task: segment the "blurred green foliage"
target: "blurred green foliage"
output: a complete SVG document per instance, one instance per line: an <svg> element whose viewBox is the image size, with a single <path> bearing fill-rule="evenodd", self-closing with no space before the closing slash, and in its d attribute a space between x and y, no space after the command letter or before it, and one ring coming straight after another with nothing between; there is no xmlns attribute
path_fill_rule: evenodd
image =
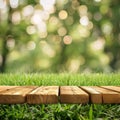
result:
<svg viewBox="0 0 120 120"><path fill-rule="evenodd" d="M0 71L3 72L67 72L78 73L82 72L86 73L93 72L106 72L120 71L120 0L57 0L20 0L1 0L0 3Z"/></svg>

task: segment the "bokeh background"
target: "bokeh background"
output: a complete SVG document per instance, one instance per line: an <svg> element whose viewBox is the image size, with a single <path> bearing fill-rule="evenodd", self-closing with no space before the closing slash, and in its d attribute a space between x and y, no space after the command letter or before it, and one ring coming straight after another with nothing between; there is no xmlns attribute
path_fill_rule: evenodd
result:
<svg viewBox="0 0 120 120"><path fill-rule="evenodd" d="M56 73L62 72L75 73L85 73L102 72L107 73L120 71L120 0L0 0L0 72L8 72L12 73L19 72L31 73L35 72Z"/></svg>

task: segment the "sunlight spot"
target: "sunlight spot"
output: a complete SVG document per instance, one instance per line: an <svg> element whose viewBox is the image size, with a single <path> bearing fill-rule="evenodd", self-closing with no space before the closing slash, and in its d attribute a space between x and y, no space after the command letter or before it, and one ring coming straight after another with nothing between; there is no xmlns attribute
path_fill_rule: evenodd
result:
<svg viewBox="0 0 120 120"><path fill-rule="evenodd" d="M46 23L43 21L39 21L39 22L38 26L37 24L38 32L45 33L46 33L47 29Z"/></svg>
<svg viewBox="0 0 120 120"><path fill-rule="evenodd" d="M43 11L39 10L36 10L34 14L31 19L31 23L35 25L36 25L37 29L38 27L38 32L44 33L48 30L47 29L45 18L46 19L48 19L48 15L47 18L44 17L48 14L44 14Z"/></svg>
<svg viewBox="0 0 120 120"><path fill-rule="evenodd" d="M28 34L33 34L37 31L36 30L35 26L28 26L26 30Z"/></svg>
<svg viewBox="0 0 120 120"><path fill-rule="evenodd" d="M49 18L50 17L48 12L46 11L41 11L41 14L40 15L43 20L48 20Z"/></svg>
<svg viewBox="0 0 120 120"><path fill-rule="evenodd" d="M47 12L39 10L36 10L34 14L31 19L31 23L35 25L36 25L37 29L38 27L38 32L43 33L41 34L45 33L46 33L47 29L46 22L47 19L49 19L49 14ZM44 34L44 35L45 35L46 34Z"/></svg>
<svg viewBox="0 0 120 120"><path fill-rule="evenodd" d="M17 8L19 3L19 0L10 0L10 6L13 8Z"/></svg>
<svg viewBox="0 0 120 120"><path fill-rule="evenodd" d="M34 14L31 18L31 22L32 24L36 24L36 25L40 23L42 20L41 16L40 15L40 11L38 10L36 10Z"/></svg>
<svg viewBox="0 0 120 120"><path fill-rule="evenodd" d="M38 32L38 36L41 38L46 38L48 34L47 35L47 31L43 32Z"/></svg>
<svg viewBox="0 0 120 120"><path fill-rule="evenodd" d="M82 16L86 16L87 15L87 11L88 9L86 5L81 5L78 9L79 14L82 18Z"/></svg>
<svg viewBox="0 0 120 120"><path fill-rule="evenodd" d="M63 40L62 39L59 35L49 35L48 38L49 41L50 39L53 43L54 44L61 44L59 43ZM56 45L55 48L57 47Z"/></svg>
<svg viewBox="0 0 120 120"><path fill-rule="evenodd" d="M36 45L34 41L29 41L27 45L27 49L30 50L34 50L36 47Z"/></svg>
<svg viewBox="0 0 120 120"><path fill-rule="evenodd" d="M72 7L74 10L78 8L80 4L81 3L77 0L72 0Z"/></svg>
<svg viewBox="0 0 120 120"><path fill-rule="evenodd" d="M104 34L106 34L110 35L112 31L113 27L111 23L109 22L107 22L102 25L102 30Z"/></svg>
<svg viewBox="0 0 120 120"><path fill-rule="evenodd" d="M100 11L102 14L106 14L108 12L109 8L109 6L107 5L101 5L100 10Z"/></svg>
<svg viewBox="0 0 120 120"><path fill-rule="evenodd" d="M56 10L54 10L54 5L56 0L40 0L40 4L43 6L44 10L49 11L47 12L52 13Z"/></svg>
<svg viewBox="0 0 120 120"><path fill-rule="evenodd" d="M87 16L84 16L80 18L80 21L81 25L86 26L89 24L89 20Z"/></svg>
<svg viewBox="0 0 120 120"><path fill-rule="evenodd" d="M97 51L104 49L105 41L103 38L99 38L91 44L91 49L94 51L98 50Z"/></svg>
<svg viewBox="0 0 120 120"><path fill-rule="evenodd" d="M4 0L0 0L0 9L2 9L6 7L6 1Z"/></svg>
<svg viewBox="0 0 120 120"><path fill-rule="evenodd" d="M58 18L54 16L52 16L49 21L51 24L57 25L59 22Z"/></svg>
<svg viewBox="0 0 120 120"><path fill-rule="evenodd" d="M32 5L27 5L29 6L24 7L22 11L23 16L27 17L28 16L32 15L34 11L34 9Z"/></svg>
<svg viewBox="0 0 120 120"><path fill-rule="evenodd" d="M101 0L93 0L96 2L101 2Z"/></svg>
<svg viewBox="0 0 120 120"><path fill-rule="evenodd" d="M60 27L58 30L59 37L60 36L62 36L66 35L67 31L65 27Z"/></svg>
<svg viewBox="0 0 120 120"><path fill-rule="evenodd" d="M68 45L72 43L72 37L68 35L66 35L63 39L64 44Z"/></svg>
<svg viewBox="0 0 120 120"><path fill-rule="evenodd" d="M68 17L66 20L66 24L68 25L72 25L74 21L73 17L69 16Z"/></svg>
<svg viewBox="0 0 120 120"><path fill-rule="evenodd" d="M21 20L21 17L20 12L17 11L13 13L12 16L12 20L13 24L19 24Z"/></svg>
<svg viewBox="0 0 120 120"><path fill-rule="evenodd" d="M4 21L6 21L8 18L8 9L6 4L3 9L2 7L0 10L0 18L1 22Z"/></svg>
<svg viewBox="0 0 120 120"><path fill-rule="evenodd" d="M93 23L91 22L89 22L88 27L88 29L92 29L93 27Z"/></svg>
<svg viewBox="0 0 120 120"><path fill-rule="evenodd" d="M15 44L15 40L13 38L9 38L7 41L7 47L11 49L14 48Z"/></svg>
<svg viewBox="0 0 120 120"><path fill-rule="evenodd" d="M55 0L40 0L40 4L45 8L46 8L55 4Z"/></svg>
<svg viewBox="0 0 120 120"><path fill-rule="evenodd" d="M101 16L100 12L96 12L94 15L94 19L97 21L101 20L102 18L102 14Z"/></svg>
<svg viewBox="0 0 120 120"><path fill-rule="evenodd" d="M79 26L78 29L79 35L82 37L88 37L90 35L90 31L86 28L83 26Z"/></svg>
<svg viewBox="0 0 120 120"><path fill-rule="evenodd" d="M68 0L56 0L56 3L58 7L62 7L69 2L68 1Z"/></svg>
<svg viewBox="0 0 120 120"><path fill-rule="evenodd" d="M49 20L47 28L48 32L53 32L58 30L58 29L61 25L61 24L58 18L54 16L52 16Z"/></svg>
<svg viewBox="0 0 120 120"><path fill-rule="evenodd" d="M62 9L59 13L59 18L63 20L65 20L68 16L68 15L67 11L63 10Z"/></svg>

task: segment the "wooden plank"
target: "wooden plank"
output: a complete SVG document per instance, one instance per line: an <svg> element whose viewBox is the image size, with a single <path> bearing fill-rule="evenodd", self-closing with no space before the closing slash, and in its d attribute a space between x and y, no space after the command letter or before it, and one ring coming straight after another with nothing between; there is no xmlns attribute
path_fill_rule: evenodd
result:
<svg viewBox="0 0 120 120"><path fill-rule="evenodd" d="M113 91L120 92L120 87L118 86L100 86L100 87L108 89Z"/></svg>
<svg viewBox="0 0 120 120"><path fill-rule="evenodd" d="M35 86L0 86L0 104L8 104L23 103L28 102L26 103L35 104L45 104L54 103L58 103L59 99L61 103L88 103L90 97L90 102L93 103L120 103L120 86L99 86L101 87L95 86L80 86L80 88L76 86L61 86L60 89L60 97L59 94L59 87L57 86L43 86L39 87Z"/></svg>
<svg viewBox="0 0 120 120"><path fill-rule="evenodd" d="M35 88L37 87L31 86L17 86L19 87L14 87L0 92L0 103L3 104L9 104L22 103L26 102L26 94L30 92Z"/></svg>
<svg viewBox="0 0 120 120"><path fill-rule="evenodd" d="M61 86L60 89L60 102L63 103L88 103L89 101L89 95L84 91L80 88L76 86Z"/></svg>
<svg viewBox="0 0 120 120"><path fill-rule="evenodd" d="M117 92L103 88L94 86L91 87L93 88L102 94L103 103L112 103L110 104L115 103L120 103L120 94Z"/></svg>
<svg viewBox="0 0 120 120"><path fill-rule="evenodd" d="M102 103L102 94L94 89L95 88L91 88L90 86L83 86L79 87L86 91L89 95L90 97L90 102L92 103L96 103L94 104L98 103Z"/></svg>
<svg viewBox="0 0 120 120"><path fill-rule="evenodd" d="M59 90L59 86L42 86L38 88L33 91L27 95L27 103L32 104L49 104L58 103L58 98Z"/></svg>
<svg viewBox="0 0 120 120"><path fill-rule="evenodd" d="M6 90L17 87L15 86L0 86L0 92Z"/></svg>

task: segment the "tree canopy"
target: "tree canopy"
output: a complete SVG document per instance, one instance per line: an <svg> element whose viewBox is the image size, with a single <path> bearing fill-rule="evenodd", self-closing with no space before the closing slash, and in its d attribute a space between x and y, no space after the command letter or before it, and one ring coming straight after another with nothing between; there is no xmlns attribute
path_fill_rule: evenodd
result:
<svg viewBox="0 0 120 120"><path fill-rule="evenodd" d="M0 71L3 72L70 72L74 73L87 72L107 72L120 71L120 8L120 0L57 0L2 0L0 2Z"/></svg>

